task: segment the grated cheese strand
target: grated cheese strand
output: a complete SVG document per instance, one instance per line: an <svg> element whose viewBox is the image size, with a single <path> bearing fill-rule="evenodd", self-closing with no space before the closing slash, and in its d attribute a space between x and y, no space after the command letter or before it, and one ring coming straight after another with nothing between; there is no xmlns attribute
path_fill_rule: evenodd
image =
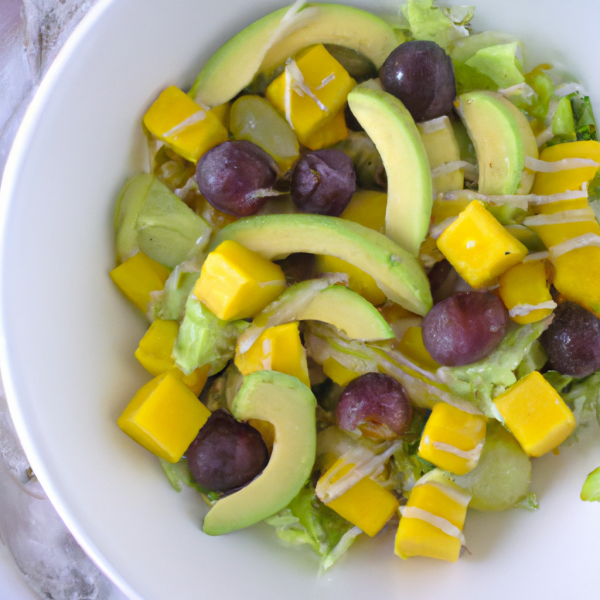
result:
<svg viewBox="0 0 600 600"><path fill-rule="evenodd" d="M525 159L525 167L531 171L546 173L554 173L568 170L572 170L589 167L599 168L600 164L590 159L578 158L569 158L556 161L545 161L526 156Z"/></svg>
<svg viewBox="0 0 600 600"><path fill-rule="evenodd" d="M595 216L593 210L589 207L581 209L576 209L568 210L552 214L542 214L526 218L523 222L526 227L573 223L576 222L595 221Z"/></svg>
<svg viewBox="0 0 600 600"><path fill-rule="evenodd" d="M472 450L466 451L460 449L450 444L434 441L432 444L435 449L463 458L470 462L474 462L478 461L482 451L484 441L479 442Z"/></svg>
<svg viewBox="0 0 600 600"><path fill-rule="evenodd" d="M200 122L206 118L206 112L203 110L199 110L191 115L181 122L163 134L164 138L175 136L196 123Z"/></svg>
<svg viewBox="0 0 600 600"><path fill-rule="evenodd" d="M445 128L446 126L446 122L449 121L448 116L443 116L438 118L423 122L418 124L419 129L421 129L422 133L426 135L436 132Z"/></svg>
<svg viewBox="0 0 600 600"><path fill-rule="evenodd" d="M424 521L435 527L450 536L461 540L462 534L461 530L447 520L417 507L404 506L399 508L403 518L412 519L416 519Z"/></svg>
<svg viewBox="0 0 600 600"><path fill-rule="evenodd" d="M449 226L457 220L457 217L449 217L437 225L431 228L429 234L432 239L438 239Z"/></svg>
<svg viewBox="0 0 600 600"><path fill-rule="evenodd" d="M542 252L532 253L525 257L523 261L523 263L539 260L543 260L547 259L550 255L548 251L540 251Z"/></svg>
<svg viewBox="0 0 600 600"><path fill-rule="evenodd" d="M552 310L556 308L557 304L553 301L547 301L536 305L526 304L519 304L515 306L509 310L509 316L512 317L525 316L537 310L542 310L547 309Z"/></svg>
<svg viewBox="0 0 600 600"><path fill-rule="evenodd" d="M292 87L296 93L301 96L305 94L312 99L323 112L329 113L329 111L325 105L321 102L306 83L303 75L294 59L290 58L286 62L286 71L288 71L292 80Z"/></svg>
<svg viewBox="0 0 600 600"><path fill-rule="evenodd" d="M583 85L573 82L571 82L560 86L554 90L554 95L558 97L558 98L562 98L571 94L576 93L580 94L582 96L586 96L587 94Z"/></svg>
<svg viewBox="0 0 600 600"><path fill-rule="evenodd" d="M562 255L573 250L589 246L600 247L600 236L593 233L589 233L570 239L549 248L550 258L553 261Z"/></svg>
<svg viewBox="0 0 600 600"><path fill-rule="evenodd" d="M459 161L452 161L442 164L435 168L431 170L431 177L434 179L448 174L457 171L462 168L466 167L470 167L474 166L465 161L457 160Z"/></svg>

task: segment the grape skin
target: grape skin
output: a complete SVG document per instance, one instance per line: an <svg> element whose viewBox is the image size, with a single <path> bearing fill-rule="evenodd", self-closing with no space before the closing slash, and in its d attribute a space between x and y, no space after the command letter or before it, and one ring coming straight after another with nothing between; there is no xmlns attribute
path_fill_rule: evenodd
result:
<svg viewBox="0 0 600 600"><path fill-rule="evenodd" d="M268 450L259 432L248 424L239 422L220 408L212 414L186 452L186 456L189 468L195 481L209 490L221 492L229 492L248 484L263 471L269 460Z"/></svg>
<svg viewBox="0 0 600 600"><path fill-rule="evenodd" d="M389 439L404 434L409 427L412 419L412 407L404 388L394 379L387 375L379 373L367 373L351 381L345 389L340 398L336 408L336 415L340 428L349 431L361 430L364 435L381 439Z"/></svg>
<svg viewBox="0 0 600 600"><path fill-rule="evenodd" d="M208 151L199 161L196 170L196 182L201 193L212 206L225 213L237 216L247 216L255 213L265 204L266 198L260 194L260 190L270 190L276 182L278 173L277 165L270 155L257 145L246 140L225 142Z"/></svg>
<svg viewBox="0 0 600 600"><path fill-rule="evenodd" d="M411 114L417 123L437 118L451 113L456 95L456 87L452 60L439 45L431 41L410 41L402 44L392 51L380 69L380 77L384 90L399 99Z"/></svg>
<svg viewBox="0 0 600 600"><path fill-rule="evenodd" d="M424 345L435 361L446 366L459 366L469 364L485 358L497 347L504 337L508 321L508 314L501 300L490 292L469 291L457 293L436 304L422 321L422 332Z"/></svg>
<svg viewBox="0 0 600 600"><path fill-rule="evenodd" d="M579 378L584 377L600 369L600 320L593 314L584 308L572 302L564 302L558 306L554 313L554 318L551 324L539 339L549 359L550 366L561 374Z"/></svg>

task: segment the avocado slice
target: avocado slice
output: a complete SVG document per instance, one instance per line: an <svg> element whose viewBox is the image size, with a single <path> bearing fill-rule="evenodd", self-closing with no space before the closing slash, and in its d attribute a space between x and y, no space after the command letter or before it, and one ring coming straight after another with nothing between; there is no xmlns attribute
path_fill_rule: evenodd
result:
<svg viewBox="0 0 600 600"><path fill-rule="evenodd" d="M417 259L384 235L361 225L341 218L306 214L285 214L247 217L230 224L217 233L208 250L213 250L225 240L234 240L269 260L282 259L292 253L300 252L335 256L352 264L371 275L388 298L414 313L425 315L432 305L429 283Z"/></svg>
<svg viewBox="0 0 600 600"><path fill-rule="evenodd" d="M475 146L479 167L479 193L491 195L514 195L520 186L524 165L525 153L524 149L523 134L515 114L512 109L513 105L499 94L492 92L478 91L464 94L459 97L458 113L463 121Z"/></svg>
<svg viewBox="0 0 600 600"><path fill-rule="evenodd" d="M122 262L140 250L160 264L171 269L194 256L206 246L210 233L210 229L203 219L191 209L154 175L144 173L133 178L126 183L118 199L115 219L116 231L116 248L118 261Z"/></svg>
<svg viewBox="0 0 600 600"><path fill-rule="evenodd" d="M312 5L307 3L297 12L288 14L290 7L282 8L258 20L229 40L210 58L198 76L189 94L199 103L212 108L230 100L248 85L257 73L278 65L305 47L319 43L335 44L347 47L364 54L378 69L397 44L393 29L385 22L366 11L347 6L324 4Z"/></svg>
<svg viewBox="0 0 600 600"><path fill-rule="evenodd" d="M386 235L416 257L428 231L433 203L432 179L426 150L418 130L409 112L399 100L390 94L383 91L358 87L349 93L348 100L351 111L373 141L382 158L387 175L388 189L388 197L386 213Z"/></svg>
<svg viewBox="0 0 600 600"><path fill-rule="evenodd" d="M250 526L274 514L289 504L302 488L311 474L316 455L316 399L310 390L295 377L274 371L257 371L246 376L240 389L233 401L231 409L235 418L239 420L258 419L269 422L275 427L275 441L269 463L263 472L244 488L217 501L205 517L203 529L207 535L217 536Z"/></svg>

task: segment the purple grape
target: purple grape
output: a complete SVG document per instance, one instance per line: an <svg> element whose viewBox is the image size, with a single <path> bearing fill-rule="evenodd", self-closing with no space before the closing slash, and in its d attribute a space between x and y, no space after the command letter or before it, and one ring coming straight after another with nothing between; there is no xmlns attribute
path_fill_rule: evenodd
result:
<svg viewBox="0 0 600 600"><path fill-rule="evenodd" d="M188 465L195 481L211 491L227 492L242 487L250 482L263 471L269 460L268 450L259 432L248 424L238 422L229 414L219 408L212 414L186 452Z"/></svg>
<svg viewBox="0 0 600 600"><path fill-rule="evenodd" d="M436 362L448 366L458 366L473 363L486 357L497 347L504 337L508 321L508 314L501 300L490 292L469 291L457 293L436 304L424 318L422 324L422 332L424 345Z"/></svg>
<svg viewBox="0 0 600 600"><path fill-rule="evenodd" d="M271 189L277 180L278 168L272 157L257 145L245 140L225 142L208 151L199 161L196 170L196 179L200 192L212 206L225 213L237 216L245 216L253 214L262 207L267 199L260 194L260 190Z"/></svg>
<svg viewBox="0 0 600 600"><path fill-rule="evenodd" d="M409 427L412 419L412 407L404 388L394 379L387 375L379 373L367 373L350 382L340 397L336 409L336 414L339 426L344 430L351 431L358 429L366 436L381 439L389 439L404 434Z"/></svg>
<svg viewBox="0 0 600 600"><path fill-rule="evenodd" d="M300 160L294 170L291 183L291 194L294 202L301 212L334 216L339 216L347 206L356 188L356 175L352 161L347 155L338 150L326 149L309 153Z"/></svg>
<svg viewBox="0 0 600 600"><path fill-rule="evenodd" d="M439 45L431 41L410 41L402 44L392 51L380 69L380 77L384 90L399 99L417 122L427 121L451 113L456 95L456 87L452 60Z"/></svg>
<svg viewBox="0 0 600 600"><path fill-rule="evenodd" d="M600 369L600 320L593 314L584 308L572 302L564 302L558 306L554 313L554 318L551 324L539 339L548 357L551 368L562 374L578 378L584 377Z"/></svg>
<svg viewBox="0 0 600 600"><path fill-rule="evenodd" d="M429 282L434 303L437 303L447 298L453 293L455 285L458 279L458 275L456 271L446 259L437 262L428 273Z"/></svg>
<svg viewBox="0 0 600 600"><path fill-rule="evenodd" d="M314 254L302 253L293 253L286 258L275 262L280 266L284 273L286 281L289 285L316 278L318 276L316 266L316 258Z"/></svg>

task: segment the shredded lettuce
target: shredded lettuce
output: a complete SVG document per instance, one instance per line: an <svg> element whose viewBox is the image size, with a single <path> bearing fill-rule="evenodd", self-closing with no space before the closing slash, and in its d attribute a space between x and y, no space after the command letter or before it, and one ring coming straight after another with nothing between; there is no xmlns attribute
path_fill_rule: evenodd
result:
<svg viewBox="0 0 600 600"><path fill-rule="evenodd" d="M197 368L211 363L210 375L216 374L224 368L229 360L234 358L236 339L250 324L243 320L231 321L224 321L218 318L199 301L194 295L190 294L186 303L185 314L179 330L173 351L173 357L177 366L186 374L190 374Z"/></svg>
<svg viewBox="0 0 600 600"><path fill-rule="evenodd" d="M554 370L550 370L543 374L543 376L550 385L559 393L563 392L563 391L574 379L570 376L564 375Z"/></svg>
<svg viewBox="0 0 600 600"><path fill-rule="evenodd" d="M564 443L568 446L578 441L578 437L582 429L586 428L595 418L600 425L600 370L587 377L574 382L561 393L562 397L572 410L577 424L576 429Z"/></svg>
<svg viewBox="0 0 600 600"><path fill-rule="evenodd" d="M543 64L534 69L529 73L525 75L525 79L528 85L533 89L536 94L536 100L526 110L529 115L544 124L550 105L550 100L554 91L554 84L550 76L546 73Z"/></svg>
<svg viewBox="0 0 600 600"><path fill-rule="evenodd" d="M489 31L485 31L479 33L458 39L448 49L450 55L453 60L464 63L481 50L489 47L518 42L517 38L509 34L503 32Z"/></svg>
<svg viewBox="0 0 600 600"><path fill-rule="evenodd" d="M513 506L516 508L522 508L531 512L535 511L539 509L539 505L537 497L535 493L529 492L520 500Z"/></svg>
<svg viewBox="0 0 600 600"><path fill-rule="evenodd" d="M401 14L406 21L408 29L415 40L423 40L434 41L445 49L452 43L461 38L468 36L468 28L474 13L474 8L469 6L456 6L451 9L443 9L434 5L433 0L408 0L401 8Z"/></svg>
<svg viewBox="0 0 600 600"><path fill-rule="evenodd" d="M529 350L522 360L517 369L517 379L520 379L525 376L534 371L540 370L546 363L548 359L544 350L539 341L535 340L532 344Z"/></svg>
<svg viewBox="0 0 600 600"><path fill-rule="evenodd" d="M492 401L492 399L518 380L514 373L530 350L532 345L549 325L549 318L538 322L522 326L515 326L511 327L502 342L487 358L475 363L458 367L441 367L438 371L438 375L453 393L469 400L483 412L486 416L502 420Z"/></svg>
<svg viewBox="0 0 600 600"><path fill-rule="evenodd" d="M576 129L577 140L590 141L588 140L599 141L596 124L589 96L582 96L578 94L573 94L570 98Z"/></svg>
<svg viewBox="0 0 600 600"><path fill-rule="evenodd" d="M498 91L498 86L495 81L475 68L466 64L453 59L454 72L455 76L457 95L461 95L464 93L477 90L483 90Z"/></svg>
<svg viewBox="0 0 600 600"><path fill-rule="evenodd" d="M600 501L600 467L589 473L582 488L580 496L582 501L595 502Z"/></svg>
<svg viewBox="0 0 600 600"><path fill-rule="evenodd" d="M176 463L171 463L159 457L160 465L169 482L175 491L181 492L182 488L182 484L192 488L206 496L211 503L216 502L220 496L217 492L211 491L205 488L194 481L187 462L185 458Z"/></svg>
<svg viewBox="0 0 600 600"><path fill-rule="evenodd" d="M321 556L320 571L326 571L347 551L357 537L362 531L344 519L318 499L313 485L308 483L287 507L275 515L265 520L270 525L276 527L276 534L282 541L291 546L309 545Z"/></svg>
<svg viewBox="0 0 600 600"><path fill-rule="evenodd" d="M173 320L180 321L183 317L186 302L193 289L196 282L199 276L199 272L187 272L184 268L185 263L174 268L162 290L151 292L151 298L149 312L151 319Z"/></svg>
<svg viewBox="0 0 600 600"><path fill-rule="evenodd" d="M481 49L465 62L466 65L475 69L492 80L500 88L508 88L525 82L523 71L522 48L520 42L513 42L508 44L502 44Z"/></svg>

